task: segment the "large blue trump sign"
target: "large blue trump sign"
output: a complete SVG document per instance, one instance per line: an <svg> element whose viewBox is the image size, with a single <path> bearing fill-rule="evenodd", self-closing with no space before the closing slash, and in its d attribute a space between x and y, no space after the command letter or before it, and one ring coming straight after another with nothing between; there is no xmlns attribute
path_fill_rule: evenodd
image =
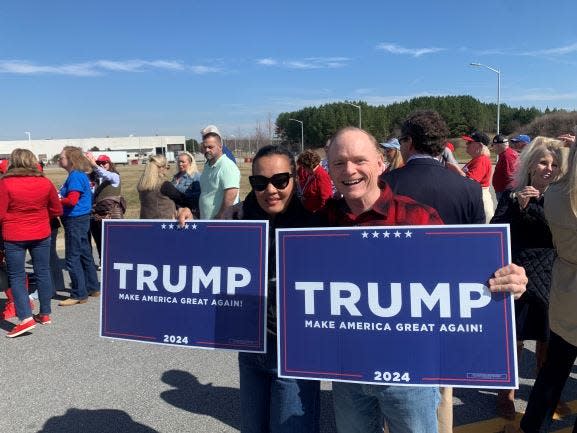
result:
<svg viewBox="0 0 577 433"><path fill-rule="evenodd" d="M150 220L104 220L103 233L101 336L154 343L255 352L265 352L265 346L268 225L267 221L193 221L181 228L175 222Z"/></svg>
<svg viewBox="0 0 577 433"><path fill-rule="evenodd" d="M394 385L452 385L462 387L511 388L517 386L517 372L513 302L510 294L489 292L487 284L494 271L510 262L508 226L474 226L362 227L338 229L278 230L277 237L278 360L280 376Z"/></svg>

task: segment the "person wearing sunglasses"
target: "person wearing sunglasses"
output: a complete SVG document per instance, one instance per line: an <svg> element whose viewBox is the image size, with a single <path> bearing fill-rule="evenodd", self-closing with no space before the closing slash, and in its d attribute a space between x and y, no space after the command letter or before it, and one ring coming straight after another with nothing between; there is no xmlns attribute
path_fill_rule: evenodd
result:
<svg viewBox="0 0 577 433"><path fill-rule="evenodd" d="M126 203L121 194L121 185L120 176L114 164L108 155L102 154L96 158L92 153L88 152L86 156L92 167L92 173L90 173L89 178L94 185L93 196L93 204L90 225L90 232L97 248L100 264L101 252L101 243L102 219L119 219L123 218L126 207ZM99 296L99 292L92 295Z"/></svg>
<svg viewBox="0 0 577 433"><path fill-rule="evenodd" d="M306 227L310 225L312 214L306 210L296 193L296 165L292 154L285 147L269 145L262 148L256 153L252 163L252 174L248 177L252 189L243 201L230 207L223 213L223 219L262 220L269 220L267 335L267 354L239 353L241 416L241 432L301 432L314 433L319 432L320 385L318 381L279 378L277 374L277 339L275 232L275 228L287 228ZM186 220L193 217L189 208L182 208L179 213L179 222L182 226Z"/></svg>

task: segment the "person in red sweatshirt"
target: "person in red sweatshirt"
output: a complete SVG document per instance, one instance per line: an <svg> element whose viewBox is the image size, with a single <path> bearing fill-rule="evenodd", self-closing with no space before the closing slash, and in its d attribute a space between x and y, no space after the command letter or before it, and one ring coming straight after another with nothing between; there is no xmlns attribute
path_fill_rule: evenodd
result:
<svg viewBox="0 0 577 433"><path fill-rule="evenodd" d="M332 182L328 174L320 164L321 159L317 153L308 149L299 155L297 162L298 166L297 174L300 193L301 193L301 199L305 208L311 212L315 212L323 207L329 198L333 197L333 189Z"/></svg>
<svg viewBox="0 0 577 433"><path fill-rule="evenodd" d="M46 178L38 168L38 162L34 154L26 149L15 149L11 155L9 168L0 181L0 221L4 243L7 270L15 304L17 316L20 321L6 336L10 338L26 333L35 327L35 323L48 324L52 322L50 316L51 310L50 301L53 294L53 289L49 263L50 259L51 236L50 219L62 214L62 206L52 182ZM27 250L31 256L39 294L40 310L38 315L32 315L26 285L25 260Z"/></svg>

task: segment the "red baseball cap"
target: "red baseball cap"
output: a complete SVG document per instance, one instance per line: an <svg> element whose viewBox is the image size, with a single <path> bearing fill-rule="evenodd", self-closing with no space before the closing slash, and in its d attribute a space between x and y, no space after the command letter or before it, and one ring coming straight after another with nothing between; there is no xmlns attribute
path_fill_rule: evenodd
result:
<svg viewBox="0 0 577 433"><path fill-rule="evenodd" d="M453 144L450 142L446 142L445 148L446 147L452 152L454 152L455 149Z"/></svg>
<svg viewBox="0 0 577 433"><path fill-rule="evenodd" d="M111 162L111 160L109 156L102 154L101 156L100 154L96 160L96 162L109 163Z"/></svg>

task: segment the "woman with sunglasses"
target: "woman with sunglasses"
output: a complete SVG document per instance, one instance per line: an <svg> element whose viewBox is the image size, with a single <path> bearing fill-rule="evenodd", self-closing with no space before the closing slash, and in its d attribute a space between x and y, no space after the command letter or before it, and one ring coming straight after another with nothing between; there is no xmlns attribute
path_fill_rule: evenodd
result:
<svg viewBox="0 0 577 433"><path fill-rule="evenodd" d="M225 213L226 219L269 220L269 232L267 338L267 354L239 353L241 411L241 433L290 432L319 432L319 405L320 385L318 381L279 378L277 374L276 307L275 228L305 227L309 224L311 215L303 206L296 193L296 182L295 178L296 166L293 156L286 148L279 146L265 146L258 151L253 160L252 167L252 175L248 178L252 189L243 202L228 209Z"/></svg>
<svg viewBox="0 0 577 433"><path fill-rule="evenodd" d="M90 180L94 183L93 198L93 203L90 226L90 231L97 247L99 262L101 257L101 241L102 219L122 219L126 208L126 203L124 199L121 195L121 187L120 176L114 164L108 155L102 154L95 158L93 154L89 152L86 156L92 167L92 172L89 176Z"/></svg>

